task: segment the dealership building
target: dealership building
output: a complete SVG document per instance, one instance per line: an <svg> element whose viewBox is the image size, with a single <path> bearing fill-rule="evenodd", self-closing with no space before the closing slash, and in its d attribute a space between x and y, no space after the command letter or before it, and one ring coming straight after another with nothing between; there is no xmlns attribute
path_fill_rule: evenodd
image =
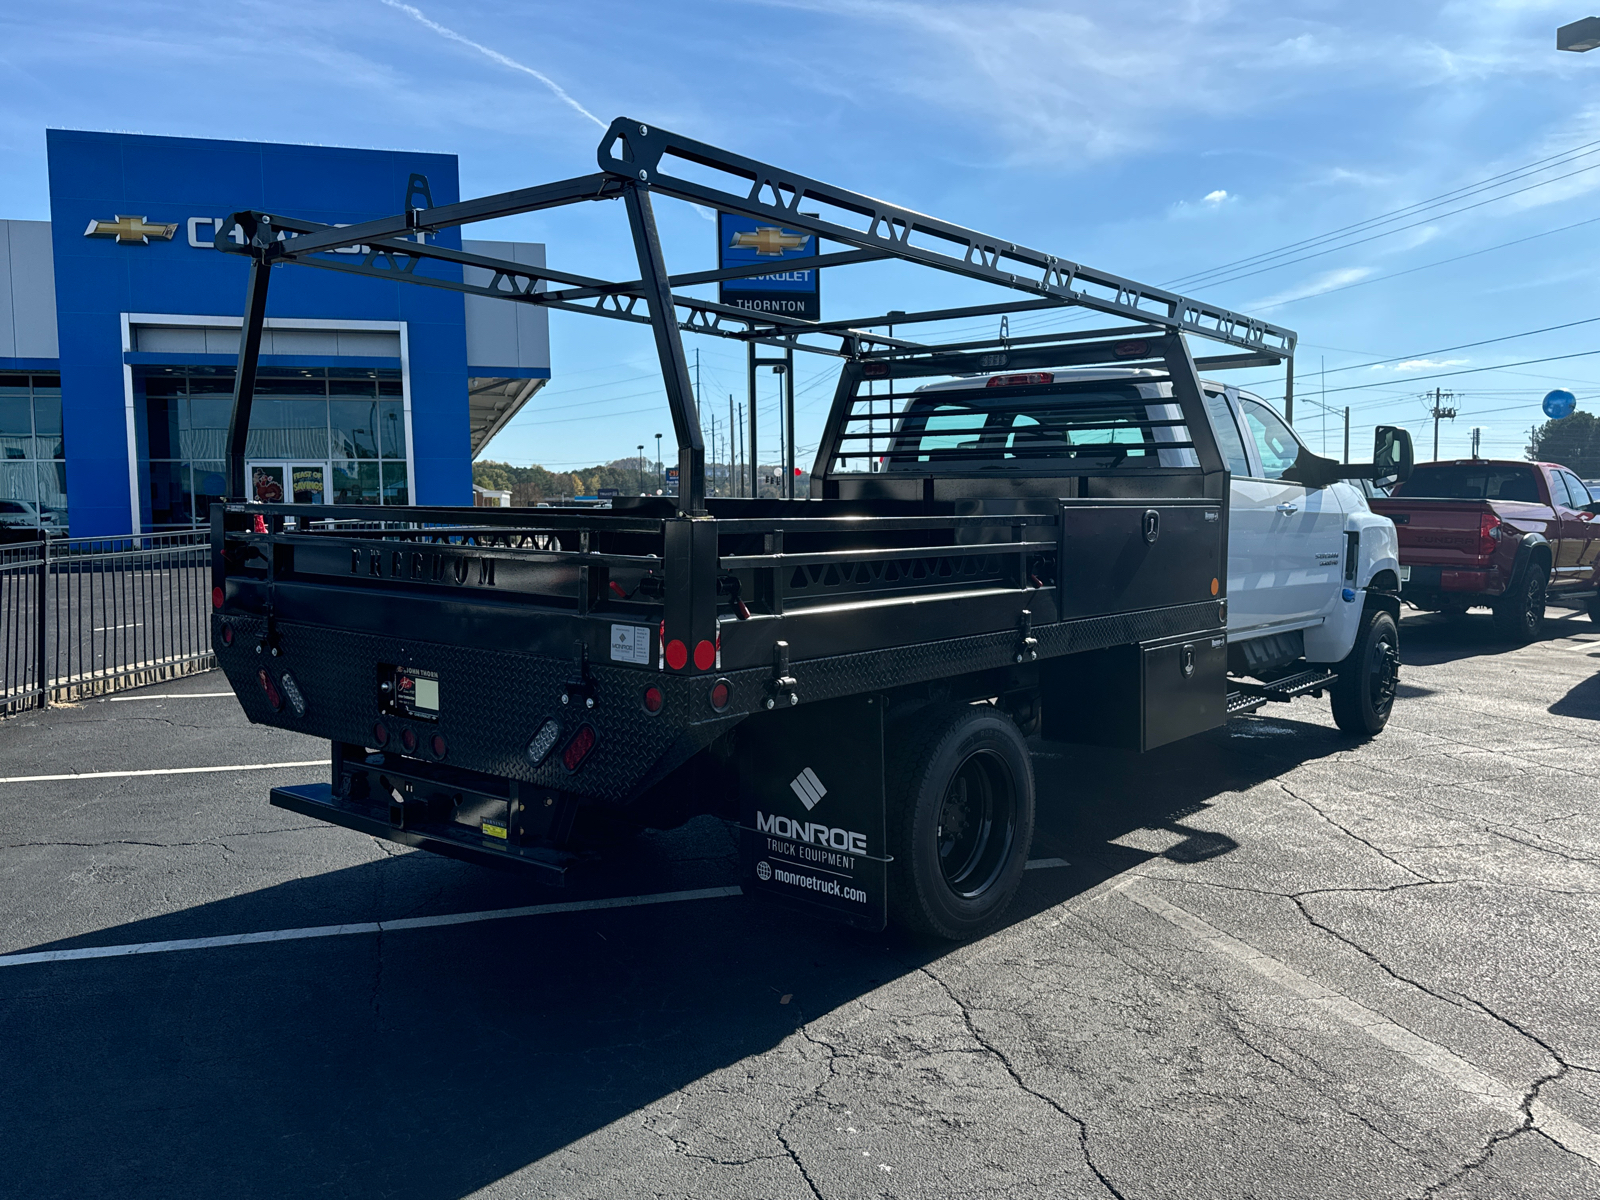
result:
<svg viewBox="0 0 1600 1200"><path fill-rule="evenodd" d="M249 260L215 251L212 241L228 212L252 208L335 225L459 200L457 159L448 155L50 130L47 135L51 220L0 220L0 518L8 525L31 519L89 536L182 530L206 523L209 505L225 493L225 447ZM550 376L547 315L543 308L313 268L274 268L246 457L254 496L306 503L471 505L471 459ZM543 266L542 244L466 241L452 228L427 237L441 245ZM489 283L489 272L466 268L466 281Z"/></svg>

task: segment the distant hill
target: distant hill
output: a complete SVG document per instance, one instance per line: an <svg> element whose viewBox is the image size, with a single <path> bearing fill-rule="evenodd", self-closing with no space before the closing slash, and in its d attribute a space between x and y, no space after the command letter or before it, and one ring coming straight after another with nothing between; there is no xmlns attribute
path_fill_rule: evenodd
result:
<svg viewBox="0 0 1600 1200"><path fill-rule="evenodd" d="M541 502L552 503L579 495L594 495L602 488L614 488L622 495L654 494L663 484L658 482L656 463L631 457L570 472L553 472L540 465L518 466L496 461L481 461L473 464L473 482L482 488L511 492L512 506L527 507ZM727 494L727 464L707 464L707 485L712 494ZM762 496L777 495L771 480L780 467L763 465L760 469L763 481ZM804 495L809 485L809 474L803 474L797 481L797 493ZM664 488L669 494L676 489Z"/></svg>

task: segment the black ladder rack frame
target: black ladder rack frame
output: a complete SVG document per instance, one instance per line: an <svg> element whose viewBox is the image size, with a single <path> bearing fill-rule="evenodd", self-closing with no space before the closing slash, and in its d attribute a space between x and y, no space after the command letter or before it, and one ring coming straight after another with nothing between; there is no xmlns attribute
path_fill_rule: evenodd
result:
<svg viewBox="0 0 1600 1200"><path fill-rule="evenodd" d="M894 373L929 375L940 359L970 362L963 354L989 347L1026 347L1052 358L1045 346L1086 338L1155 334L1180 394L1196 368L1211 370L1286 364L1286 388L1292 397L1295 333L1282 327L835 186L625 117L612 121L597 150L598 173L341 227L258 211L235 212L217 230L215 248L251 259L228 444L229 497L236 503L247 499L244 456L272 266L288 262L651 325L678 447L680 515L701 516L705 511L704 442L681 337L684 331L842 358L855 378L872 361L889 359ZM896 258L1013 292L1004 302L908 313L899 311L845 321L812 322L741 309L682 294L678 289L765 272L762 266L669 274L652 207L651 193L804 230L849 249L784 262L785 269L828 268ZM512 262L428 243L427 235L443 229L582 202L623 199L639 268L637 279L614 281ZM1131 323L1114 328L1023 338L938 345L891 337L875 329L1077 306ZM1191 360L1183 334L1230 346L1228 355ZM729 187L674 173L680 163L722 174ZM488 284L465 283L463 266L492 271ZM1205 419L1195 396L1179 395L1188 418ZM831 434L843 423L837 409L828 419ZM330 252L360 246L362 254L331 256ZM825 437L818 460L832 449Z"/></svg>

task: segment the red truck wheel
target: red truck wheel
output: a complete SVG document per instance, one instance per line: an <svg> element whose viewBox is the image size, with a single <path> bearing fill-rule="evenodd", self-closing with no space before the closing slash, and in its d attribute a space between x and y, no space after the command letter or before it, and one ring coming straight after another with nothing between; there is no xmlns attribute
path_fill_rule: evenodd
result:
<svg viewBox="0 0 1600 1200"><path fill-rule="evenodd" d="M1337 725L1345 733L1360 737L1374 736L1384 728L1391 713L1397 687L1399 670L1398 629L1394 619L1387 611L1375 609L1366 613L1360 633L1350 653L1337 667L1338 677L1331 690L1333 716Z"/></svg>
<svg viewBox="0 0 1600 1200"><path fill-rule="evenodd" d="M1549 567L1536 559L1529 562L1521 580L1505 593L1494 605L1494 619L1497 631L1506 639L1522 644L1536 640L1542 633L1545 615Z"/></svg>

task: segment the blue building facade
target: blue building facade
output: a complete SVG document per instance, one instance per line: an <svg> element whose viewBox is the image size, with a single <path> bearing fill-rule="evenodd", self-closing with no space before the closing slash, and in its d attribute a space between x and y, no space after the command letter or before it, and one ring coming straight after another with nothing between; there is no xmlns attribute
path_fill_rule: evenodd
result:
<svg viewBox="0 0 1600 1200"><path fill-rule="evenodd" d="M423 204L444 205L459 199L457 159L451 155L280 145L53 130L47 134L51 210L47 256L40 253L41 222L0 221L0 445L0 498L28 503L78 536L179 529L205 523L207 506L224 491L224 448L248 263L243 257L218 253L211 244L225 214L249 207L331 224L352 224ZM284 266L273 271L257 401L245 453L254 498L315 503L470 505L472 457L549 376L548 336L543 310L312 268ZM468 242L468 248L542 264L542 245ZM439 232L438 244L460 248L459 231ZM428 196L407 195L419 174L427 181ZM38 318L44 306L53 308L53 330Z"/></svg>

